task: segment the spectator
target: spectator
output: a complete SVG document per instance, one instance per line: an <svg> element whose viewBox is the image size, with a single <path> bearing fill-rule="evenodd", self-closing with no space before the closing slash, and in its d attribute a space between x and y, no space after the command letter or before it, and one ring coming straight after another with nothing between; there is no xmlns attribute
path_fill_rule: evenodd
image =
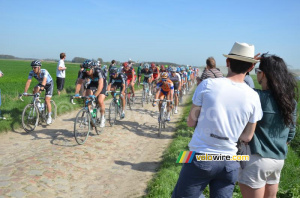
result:
<svg viewBox="0 0 300 198"><path fill-rule="evenodd" d="M257 124L253 138L245 148L244 153L250 155L250 161L245 163L245 167L239 171L239 183L242 194L244 198L269 197L276 197L278 186L280 179L280 174L284 164L284 160L286 157L288 148L287 146L294 137L296 125L297 100L299 95L298 92L297 83L292 74L288 70L284 60L278 56L263 54L260 59L260 63L259 68L254 69L257 75L257 79L262 88L262 90L255 89L259 96L261 101L263 113L263 118Z"/></svg>
<svg viewBox="0 0 300 198"><path fill-rule="evenodd" d="M110 71L112 67L115 67L116 63L116 61L114 60L112 60L110 65L109 68L108 72L109 70L109 74L110 76Z"/></svg>
<svg viewBox="0 0 300 198"><path fill-rule="evenodd" d="M252 78L249 73L248 71L247 73L244 80L245 83L252 88L255 88L255 86Z"/></svg>
<svg viewBox="0 0 300 198"><path fill-rule="evenodd" d="M64 66L66 65L65 64L64 61L66 57L66 54L64 53L60 53L60 59L57 65L57 70L56 74L57 78L56 84L57 82L57 90L59 97L60 95L60 94L64 87L65 79L65 75L66 77L65 70L68 68Z"/></svg>
<svg viewBox="0 0 300 198"><path fill-rule="evenodd" d="M251 71L254 67L253 63L258 62L254 58L254 46L244 43L235 43L233 46L229 55L225 55L228 69L228 76L225 78L210 78L203 81L197 88L193 97L193 104L187 121L188 127L196 127L189 145L189 150L197 152L190 163L183 164L181 172L173 193L172 197L199 197L208 184L210 188L210 197L232 197L233 190L238 176L239 163L235 161L197 161L196 155L202 155L206 154L211 155L226 155L233 156L237 154L236 142L240 139L245 142L249 142L253 136L256 123L262 116L261 106L258 94L252 89L244 83L244 78L247 72Z"/></svg>
<svg viewBox="0 0 300 198"><path fill-rule="evenodd" d="M204 80L208 78L219 78L223 77L223 75L217 67L216 69L216 62L214 58L213 57L209 57L206 61L206 67L203 72L200 78L198 77L196 78L197 82L197 84L199 84Z"/></svg>

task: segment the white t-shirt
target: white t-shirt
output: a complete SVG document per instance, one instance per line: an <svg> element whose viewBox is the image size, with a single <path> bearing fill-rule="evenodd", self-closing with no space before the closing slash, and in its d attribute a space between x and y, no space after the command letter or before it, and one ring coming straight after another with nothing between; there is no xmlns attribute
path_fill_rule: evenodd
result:
<svg viewBox="0 0 300 198"><path fill-rule="evenodd" d="M57 68L56 76L61 78L65 78L65 72L66 74L65 70L59 70L58 68L61 67L65 68L65 64L63 59L60 59L57 65Z"/></svg>
<svg viewBox="0 0 300 198"><path fill-rule="evenodd" d="M255 123L262 118L263 113L262 112L260 100L257 93L245 83L237 83L232 81L227 78L210 78L201 82L196 89L193 98L193 104L197 106L201 106L201 110L197 126L195 129L193 136L189 144L190 151L195 151L199 153L223 154L230 155L235 155L237 151L236 143L248 122Z"/></svg>

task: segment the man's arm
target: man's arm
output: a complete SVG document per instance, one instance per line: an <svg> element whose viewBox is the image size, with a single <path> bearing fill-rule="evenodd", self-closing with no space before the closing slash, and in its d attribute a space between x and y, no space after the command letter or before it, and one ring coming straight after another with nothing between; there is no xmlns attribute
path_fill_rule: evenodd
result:
<svg viewBox="0 0 300 198"><path fill-rule="evenodd" d="M31 83L31 79L28 79L25 86L24 93L28 93L27 92L29 88Z"/></svg>
<svg viewBox="0 0 300 198"><path fill-rule="evenodd" d="M252 137L253 137L256 126L256 123L252 123L248 122L239 139L242 141L247 143L251 141Z"/></svg>
<svg viewBox="0 0 300 198"><path fill-rule="evenodd" d="M193 104L192 105L191 110L187 120L187 125L190 127L195 127L197 126L198 118L200 115L201 110L201 106L197 106Z"/></svg>
<svg viewBox="0 0 300 198"><path fill-rule="evenodd" d="M83 79L79 79L77 84L76 85L75 94L79 94L79 92L83 82Z"/></svg>
<svg viewBox="0 0 300 198"><path fill-rule="evenodd" d="M103 88L103 78L100 78L98 82L98 86L97 90L94 95L97 97L99 95Z"/></svg>

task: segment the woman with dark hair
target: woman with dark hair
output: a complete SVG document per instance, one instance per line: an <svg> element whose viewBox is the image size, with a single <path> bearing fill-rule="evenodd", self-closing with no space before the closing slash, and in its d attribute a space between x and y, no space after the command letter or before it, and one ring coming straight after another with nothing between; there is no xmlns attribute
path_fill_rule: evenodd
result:
<svg viewBox="0 0 300 198"><path fill-rule="evenodd" d="M262 90L255 89L259 95L261 102L263 113L263 117L257 124L253 138L244 148L243 153L250 156L250 161L246 161L245 166L240 169L239 176L239 183L242 194L244 198L269 197L276 197L278 186L280 179L280 174L284 164L284 160L287 154L287 146L294 137L295 133L297 105L298 95L298 88L295 79L288 69L282 58L272 55L263 54L260 58L260 63L259 68L254 69L257 75L257 79L262 88Z"/></svg>

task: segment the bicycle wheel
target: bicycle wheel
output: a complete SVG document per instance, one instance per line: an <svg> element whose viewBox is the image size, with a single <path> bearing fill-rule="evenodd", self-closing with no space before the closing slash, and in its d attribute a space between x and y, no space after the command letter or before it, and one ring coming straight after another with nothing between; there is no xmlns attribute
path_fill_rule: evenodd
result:
<svg viewBox="0 0 300 198"><path fill-rule="evenodd" d="M87 139L89 135L90 129L90 114L88 113L86 109L81 109L78 113L76 117L76 119L74 125L74 136L77 143L81 145L82 144L84 144Z"/></svg>
<svg viewBox="0 0 300 198"><path fill-rule="evenodd" d="M101 134L103 128L100 127L101 121L100 107L97 107L96 116L94 119L95 125L95 130L98 135L100 135L100 132Z"/></svg>
<svg viewBox="0 0 300 198"><path fill-rule="evenodd" d="M24 130L28 133L34 130L38 124L39 118L39 112L37 107L33 104L30 104L26 105L22 113L22 126Z"/></svg>
<svg viewBox="0 0 300 198"><path fill-rule="evenodd" d="M144 107L145 97L145 90L143 90L142 95L142 100L141 98L142 106L143 107Z"/></svg>
<svg viewBox="0 0 300 198"><path fill-rule="evenodd" d="M129 96L132 94L128 94L127 99L126 97L127 106L128 104L130 111L132 109L131 106L131 102L130 101L131 97Z"/></svg>
<svg viewBox="0 0 300 198"><path fill-rule="evenodd" d="M150 98L149 93L150 93L148 89L146 92L146 98L145 99L147 104L149 104L149 96Z"/></svg>
<svg viewBox="0 0 300 198"><path fill-rule="evenodd" d="M54 123L57 116L57 107L54 101L52 100L50 101L51 105L51 113L52 111L51 115L52 119L52 123ZM48 109L49 108L45 107L46 109L45 108L46 114L46 118L48 118Z"/></svg>
<svg viewBox="0 0 300 198"><path fill-rule="evenodd" d="M117 113L118 108L117 110L117 104L115 100L112 100L109 107L109 122L112 127L114 125L116 121L117 115L118 111Z"/></svg>

